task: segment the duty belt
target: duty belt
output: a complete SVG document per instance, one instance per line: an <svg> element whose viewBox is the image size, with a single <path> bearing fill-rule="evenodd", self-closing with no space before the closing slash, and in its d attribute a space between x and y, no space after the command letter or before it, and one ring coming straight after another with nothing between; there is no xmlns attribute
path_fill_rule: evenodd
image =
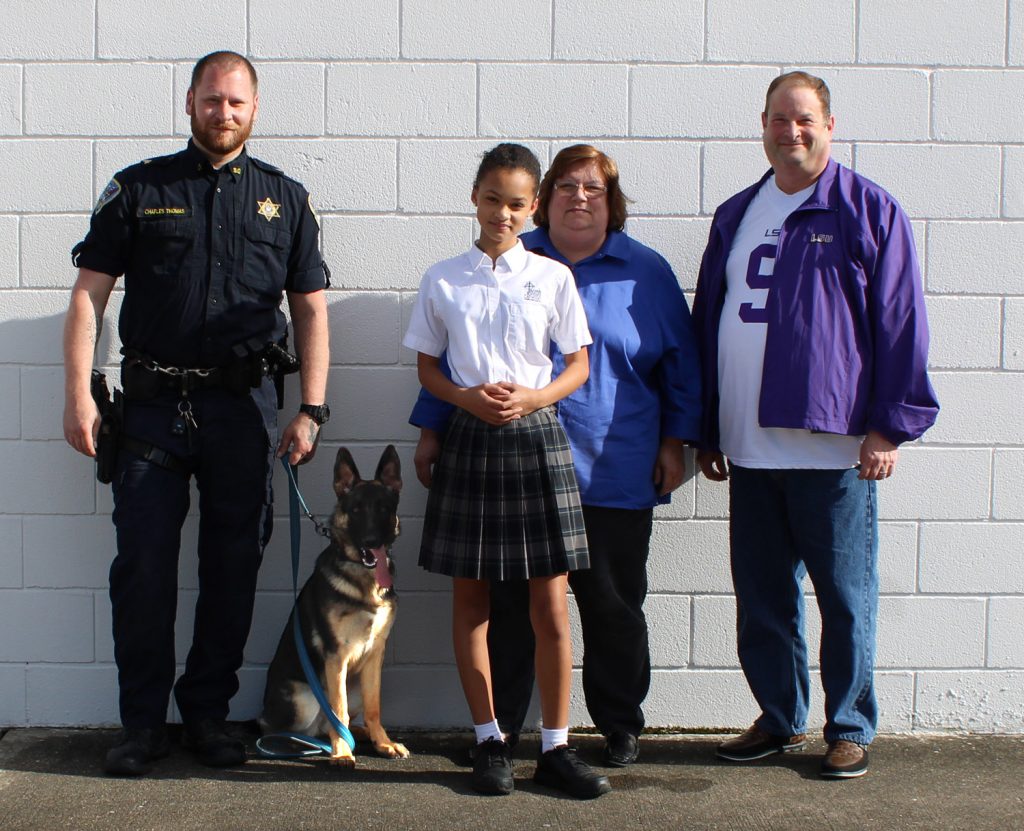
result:
<svg viewBox="0 0 1024 831"><path fill-rule="evenodd" d="M185 396L195 391L224 388L239 395L246 394L254 387L259 385L268 373L264 367L253 362L240 362L229 367L195 368L164 366L150 359L127 357L122 364L122 376L126 398L134 400L147 400L164 391L172 391Z"/></svg>

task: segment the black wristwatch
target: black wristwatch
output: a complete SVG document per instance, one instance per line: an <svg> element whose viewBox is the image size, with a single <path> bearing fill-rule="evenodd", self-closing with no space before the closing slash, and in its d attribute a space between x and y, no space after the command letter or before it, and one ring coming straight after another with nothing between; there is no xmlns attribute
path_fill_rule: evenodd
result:
<svg viewBox="0 0 1024 831"><path fill-rule="evenodd" d="M317 424L321 426L329 420L330 416L330 408L326 403L322 405L313 405L302 403L299 408L300 412L306 414L312 418Z"/></svg>

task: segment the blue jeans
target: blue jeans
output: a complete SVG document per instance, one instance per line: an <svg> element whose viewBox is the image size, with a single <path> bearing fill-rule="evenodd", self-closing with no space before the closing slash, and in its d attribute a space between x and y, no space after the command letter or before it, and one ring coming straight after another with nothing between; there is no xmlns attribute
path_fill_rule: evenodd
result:
<svg viewBox="0 0 1024 831"><path fill-rule="evenodd" d="M730 471L730 521L731 565L737 603L737 634L739 662L762 713L755 723L768 733L785 737L805 732L809 698L809 676L804 627L804 600L800 581L809 574L822 618L820 665L825 698L825 741L847 740L866 745L874 738L878 714L873 685L878 586L877 552L878 546L876 482L859 480L857 470L753 469L732 465Z"/></svg>

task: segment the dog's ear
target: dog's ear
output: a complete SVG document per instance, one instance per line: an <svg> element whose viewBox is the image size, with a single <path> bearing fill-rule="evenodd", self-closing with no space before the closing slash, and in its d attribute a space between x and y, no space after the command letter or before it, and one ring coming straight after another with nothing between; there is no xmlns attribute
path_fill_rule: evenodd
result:
<svg viewBox="0 0 1024 831"><path fill-rule="evenodd" d="M347 448L343 447L338 449L334 469L334 491L339 498L347 494L360 479L359 473L353 458Z"/></svg>
<svg viewBox="0 0 1024 831"><path fill-rule="evenodd" d="M381 457L374 478L395 492L400 492L402 485L400 460L394 445L388 445Z"/></svg>

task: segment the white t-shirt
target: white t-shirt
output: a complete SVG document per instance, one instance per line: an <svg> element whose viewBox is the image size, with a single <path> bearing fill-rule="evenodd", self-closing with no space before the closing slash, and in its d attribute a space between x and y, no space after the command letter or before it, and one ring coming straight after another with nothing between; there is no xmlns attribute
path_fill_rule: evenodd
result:
<svg viewBox="0 0 1024 831"><path fill-rule="evenodd" d="M718 367L720 398L719 413L721 450L733 463L750 468L790 468L843 469L857 465L862 437L810 432L806 430L760 427L758 414L767 329L766 304L771 286L779 233L786 218L807 200L815 186L788 195L778 188L774 177L770 177L751 201L738 228L726 265L727 289L720 321Z"/></svg>
<svg viewBox="0 0 1024 831"><path fill-rule="evenodd" d="M565 265L527 251L520 242L499 257L493 268L491 258L476 247L463 254L431 266L422 279L403 345L438 358L446 348L454 382L465 387L507 381L539 390L551 381L550 344L553 340L564 354L571 354L592 342L584 311L572 273Z"/></svg>

